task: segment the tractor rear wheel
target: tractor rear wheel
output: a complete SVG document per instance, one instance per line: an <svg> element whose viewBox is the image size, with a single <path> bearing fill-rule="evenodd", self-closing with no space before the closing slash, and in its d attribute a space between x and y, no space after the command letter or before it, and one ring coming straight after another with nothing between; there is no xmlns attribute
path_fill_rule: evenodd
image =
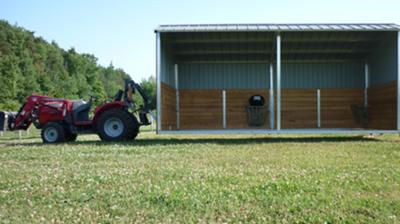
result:
<svg viewBox="0 0 400 224"><path fill-rule="evenodd" d="M97 124L97 131L100 138L105 141L119 141L133 139L135 138L138 132L139 125L135 117L125 110L119 109L112 109L104 112L99 118Z"/></svg>
<svg viewBox="0 0 400 224"><path fill-rule="evenodd" d="M65 140L65 132L64 127L59 124L55 122L50 122L45 125L44 126L41 131L41 137L44 143L55 143L64 142Z"/></svg>
<svg viewBox="0 0 400 224"><path fill-rule="evenodd" d="M138 121L137 120L137 119L133 114L129 113L130 118L131 116L133 131L132 130L131 135L127 136L126 137L127 140L134 140L137 136L138 135L140 126Z"/></svg>

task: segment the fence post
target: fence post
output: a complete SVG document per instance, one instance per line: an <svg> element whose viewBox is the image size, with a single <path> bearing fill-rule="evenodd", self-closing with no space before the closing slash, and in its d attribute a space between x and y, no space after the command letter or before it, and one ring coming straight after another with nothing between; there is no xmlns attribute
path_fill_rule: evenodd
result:
<svg viewBox="0 0 400 224"><path fill-rule="evenodd" d="M155 118L154 120L153 116L150 116L151 123L150 127L151 125L151 131L153 132L155 128L156 123L155 125Z"/></svg>
<svg viewBox="0 0 400 224"><path fill-rule="evenodd" d="M321 128L321 102L320 97L321 99L320 89L317 89L317 127L320 128Z"/></svg>
<svg viewBox="0 0 400 224"><path fill-rule="evenodd" d="M226 121L226 90L222 90L222 121L223 129L226 129L227 124Z"/></svg>

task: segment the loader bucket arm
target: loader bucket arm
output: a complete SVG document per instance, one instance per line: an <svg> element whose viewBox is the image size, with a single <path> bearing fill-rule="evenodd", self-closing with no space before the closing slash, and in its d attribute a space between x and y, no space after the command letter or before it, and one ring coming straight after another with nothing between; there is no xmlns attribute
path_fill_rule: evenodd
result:
<svg viewBox="0 0 400 224"><path fill-rule="evenodd" d="M12 113L11 111L8 115L8 126L9 130L13 131L16 130L27 130L31 124L32 122L30 118L31 116L31 106L28 102L24 104L17 113Z"/></svg>
<svg viewBox="0 0 400 224"><path fill-rule="evenodd" d="M141 86L132 80L125 80L125 82L124 101L129 105L133 104L132 94L136 92L138 92L143 100L143 105L140 106L139 113L139 118L142 125L147 125L151 124L147 118L147 114L149 114L150 110L150 102L149 98Z"/></svg>
<svg viewBox="0 0 400 224"><path fill-rule="evenodd" d="M17 130L27 130L34 120L36 118L34 117L35 111L35 106L40 97L32 95L28 97L27 101L22 105L18 112L4 112L1 114L0 122L2 119L4 127L8 127L7 128L12 131Z"/></svg>
<svg viewBox="0 0 400 224"><path fill-rule="evenodd" d="M144 105L143 106L142 110L146 112L146 114L149 110L150 101L149 98L141 86L132 80L126 80L125 85L125 101L132 103L132 97L129 93L129 88L134 91L137 91L140 95L143 100Z"/></svg>
<svg viewBox="0 0 400 224"><path fill-rule="evenodd" d="M9 122L10 122L9 125L10 130L27 130L31 124L32 122L31 117L32 111L30 107L30 105L25 104L16 115L14 118L14 122L13 123L11 119Z"/></svg>

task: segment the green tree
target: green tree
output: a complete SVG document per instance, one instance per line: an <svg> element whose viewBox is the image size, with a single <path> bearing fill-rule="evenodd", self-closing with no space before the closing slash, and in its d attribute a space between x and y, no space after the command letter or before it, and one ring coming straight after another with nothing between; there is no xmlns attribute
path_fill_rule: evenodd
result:
<svg viewBox="0 0 400 224"><path fill-rule="evenodd" d="M20 27L11 25L4 20L0 20L0 110L16 110L26 99L30 95L34 93L49 96L75 99L80 98L88 99L92 95L97 97L100 103L114 96L118 89L123 89L124 80L130 76L121 69L116 68L111 64L106 67L99 65L95 56L88 54L83 54L79 53L73 48L66 51L59 47L55 41L49 43L40 37L35 37L33 32L24 29Z"/></svg>
<svg viewBox="0 0 400 224"><path fill-rule="evenodd" d="M17 63L16 65L17 59L14 57L1 55L0 58L0 106L7 110L14 110L17 106L17 102L16 98L17 94L17 86L18 72L19 74Z"/></svg>
<svg viewBox="0 0 400 224"><path fill-rule="evenodd" d="M40 87L38 83L37 78L38 76L33 63L33 59L28 55L28 51L26 51L22 54L26 55L20 59L19 69L21 74L18 76L17 83L17 98L20 102L25 100L26 96L33 95L31 94L37 93L40 91Z"/></svg>

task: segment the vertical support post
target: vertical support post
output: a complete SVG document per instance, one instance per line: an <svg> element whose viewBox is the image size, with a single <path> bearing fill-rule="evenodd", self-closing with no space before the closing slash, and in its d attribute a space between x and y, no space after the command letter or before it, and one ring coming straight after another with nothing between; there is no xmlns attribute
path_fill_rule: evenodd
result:
<svg viewBox="0 0 400 224"><path fill-rule="evenodd" d="M364 107L367 108L368 106L368 95L369 79L369 67L368 63L365 63L365 69L364 67L365 73L365 81L364 98Z"/></svg>
<svg viewBox="0 0 400 224"><path fill-rule="evenodd" d="M398 32L397 49L397 129L400 133L400 31Z"/></svg>
<svg viewBox="0 0 400 224"><path fill-rule="evenodd" d="M180 128L180 106L179 85L178 67L178 66L176 63L174 67L175 76L175 80L176 98L176 129L179 130Z"/></svg>
<svg viewBox="0 0 400 224"><path fill-rule="evenodd" d="M222 123L223 125L223 129L226 129L226 90L222 90L222 115L223 115L222 119L223 123Z"/></svg>
<svg viewBox="0 0 400 224"><path fill-rule="evenodd" d="M154 123L155 125L153 116L150 116L150 120L151 124L150 126L151 128L151 132L155 131L154 130Z"/></svg>
<svg viewBox="0 0 400 224"><path fill-rule="evenodd" d="M274 116L275 118L274 111L274 88L273 70L273 64L271 63L269 67L269 78L270 82L269 89L269 113L270 125L270 129L274 129Z"/></svg>
<svg viewBox="0 0 400 224"><path fill-rule="evenodd" d="M22 131L20 130L18 131L19 135L19 139L22 139Z"/></svg>
<svg viewBox="0 0 400 224"><path fill-rule="evenodd" d="M321 126L321 105L320 96L321 98L320 93L320 89L317 89L317 127L320 128Z"/></svg>
<svg viewBox="0 0 400 224"><path fill-rule="evenodd" d="M4 133L3 131L0 131L0 137L3 137Z"/></svg>
<svg viewBox="0 0 400 224"><path fill-rule="evenodd" d="M157 126L156 131L158 134L161 129L161 118L162 114L161 107L161 42L160 33L158 32L156 32L156 76L157 100Z"/></svg>
<svg viewBox="0 0 400 224"><path fill-rule="evenodd" d="M279 32L277 35L276 45L277 43L277 51L276 55L277 59L277 84L276 88L277 94L277 116L276 114L277 120L277 129L278 131L281 130L281 37Z"/></svg>

